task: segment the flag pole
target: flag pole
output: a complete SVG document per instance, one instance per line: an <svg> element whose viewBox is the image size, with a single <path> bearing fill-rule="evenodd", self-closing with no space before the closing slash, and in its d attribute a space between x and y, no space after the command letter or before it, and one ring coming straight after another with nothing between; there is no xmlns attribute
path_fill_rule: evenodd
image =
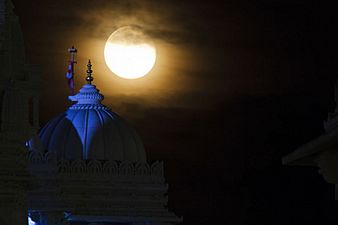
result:
<svg viewBox="0 0 338 225"><path fill-rule="evenodd" d="M77 48L76 50L73 45L72 47L68 49L69 54L70 52L70 57L68 69L66 76L67 80L68 86L70 90L71 95L74 95L74 85L75 87L74 80L74 64L78 63L77 62L75 56L77 52Z"/></svg>

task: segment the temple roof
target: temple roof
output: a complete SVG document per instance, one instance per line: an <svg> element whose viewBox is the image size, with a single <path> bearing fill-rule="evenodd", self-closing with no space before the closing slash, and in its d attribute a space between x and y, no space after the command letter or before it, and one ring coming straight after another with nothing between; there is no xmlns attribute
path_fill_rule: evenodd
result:
<svg viewBox="0 0 338 225"><path fill-rule="evenodd" d="M56 117L46 124L40 132L39 137L45 150L56 153L58 160L64 159L71 160L79 159L86 160L90 159L103 160L118 160L122 161L126 160L134 162L139 161L146 161L146 156L141 138L131 126L122 118L101 103L104 97L95 86L90 83L85 84L76 95L68 97L77 104L70 106L66 112Z"/></svg>

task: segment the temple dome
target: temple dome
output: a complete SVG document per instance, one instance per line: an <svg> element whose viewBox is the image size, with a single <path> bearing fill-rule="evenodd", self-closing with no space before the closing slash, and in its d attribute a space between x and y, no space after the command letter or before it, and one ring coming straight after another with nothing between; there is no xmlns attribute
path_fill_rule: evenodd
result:
<svg viewBox="0 0 338 225"><path fill-rule="evenodd" d="M129 124L115 113L105 106L100 103L103 97L93 84L85 84L81 89L79 93L74 96L69 96L70 100L78 102L67 109L69 110L53 119L44 126L39 135L43 148L48 151L56 154L58 160L66 159L67 160L74 160L78 159L87 160L118 160L122 161L126 160L134 162L139 161L146 161L146 156L141 138Z"/></svg>

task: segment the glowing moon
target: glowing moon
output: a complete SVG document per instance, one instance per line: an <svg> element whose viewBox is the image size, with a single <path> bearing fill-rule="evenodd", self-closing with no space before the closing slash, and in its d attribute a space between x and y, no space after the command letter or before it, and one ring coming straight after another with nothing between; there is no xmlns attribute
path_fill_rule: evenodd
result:
<svg viewBox="0 0 338 225"><path fill-rule="evenodd" d="M144 34L140 28L131 26L126 26L118 29L110 35L105 45L104 52L105 61L109 69L115 74L123 78L130 79L136 79L145 76L153 67L155 63L156 59L156 50L150 38L145 34Z"/></svg>

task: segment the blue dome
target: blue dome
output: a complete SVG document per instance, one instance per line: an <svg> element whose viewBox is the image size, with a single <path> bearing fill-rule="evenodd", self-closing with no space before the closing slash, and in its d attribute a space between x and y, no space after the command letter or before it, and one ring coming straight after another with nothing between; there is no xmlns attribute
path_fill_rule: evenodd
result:
<svg viewBox="0 0 338 225"><path fill-rule="evenodd" d="M142 142L140 138L133 128L128 125L123 119L101 103L103 97L94 86L86 83L77 95L68 97L73 101L78 101L64 113L53 119L45 125L39 134L39 137L43 146L47 151L56 153L58 160L65 159L70 160L81 159L86 160L90 159L103 160L128 160L133 162L140 161L146 161L146 156Z"/></svg>

